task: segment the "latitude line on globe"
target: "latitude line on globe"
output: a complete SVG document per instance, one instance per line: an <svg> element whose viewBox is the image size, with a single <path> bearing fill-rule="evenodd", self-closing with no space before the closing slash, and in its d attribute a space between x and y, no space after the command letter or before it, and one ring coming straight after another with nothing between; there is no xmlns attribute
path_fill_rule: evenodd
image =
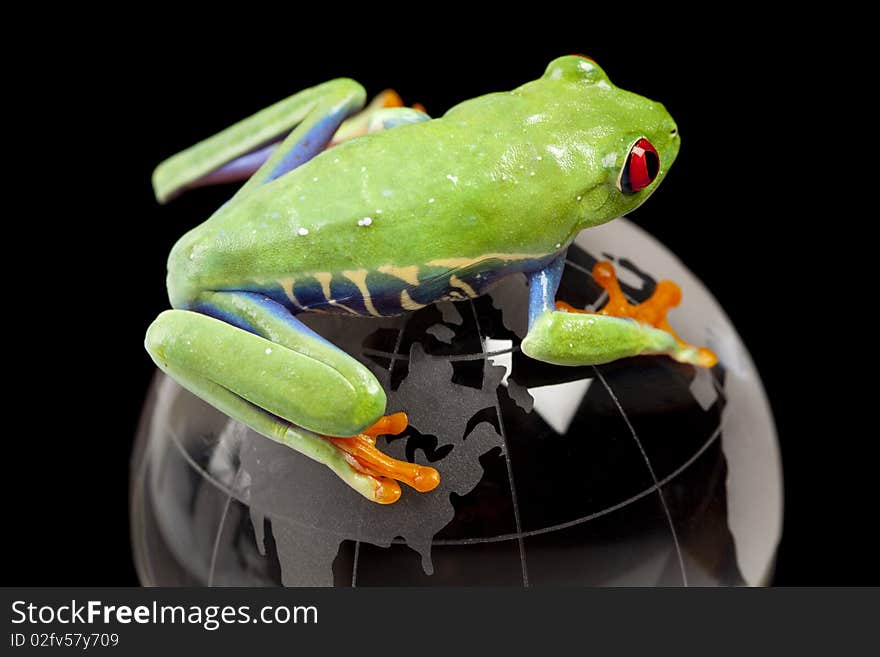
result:
<svg viewBox="0 0 880 657"><path fill-rule="evenodd" d="M521 533L522 538L533 537L579 525L626 507L661 488L680 475L706 452L720 437L723 426L723 420L700 448L680 466L656 484L652 485L636 494L615 504L577 519ZM213 475L200 466L186 451L174 432L168 432L176 449L191 468L201 475L203 479L222 492L232 494L236 500L241 501L230 487L216 479ZM501 542L518 538L521 534L510 533L487 537L482 537L467 539L433 539L431 545L465 545ZM315 526L302 523L291 518L281 518L281 520L308 530L317 530ZM329 532L325 529L320 529L325 533L329 533L344 540L351 537ZM254 506L257 511L263 511L267 517L271 518L273 514ZM393 539L392 543L405 544L405 540Z"/></svg>
<svg viewBox="0 0 880 657"><path fill-rule="evenodd" d="M463 354L439 355L426 352L429 356L440 357L449 362L456 362L482 360L520 351L520 346L513 346L513 347L491 352ZM362 354L369 356L374 356L386 358L393 358L393 353L369 348L364 348ZM410 360L409 355L399 354L397 360L407 362Z"/></svg>

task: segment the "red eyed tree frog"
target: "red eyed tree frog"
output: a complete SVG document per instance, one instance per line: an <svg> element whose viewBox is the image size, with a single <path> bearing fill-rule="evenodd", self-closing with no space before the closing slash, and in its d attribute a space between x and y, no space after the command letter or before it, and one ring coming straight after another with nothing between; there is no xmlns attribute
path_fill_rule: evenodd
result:
<svg viewBox="0 0 880 657"><path fill-rule="evenodd" d="M676 284L664 281L651 299L636 307L625 302L609 264L599 264L593 274L609 293L609 303L596 314L554 302L567 248L580 230L601 224L640 206L661 182L680 149L676 125L661 104L615 87L594 60L574 55L554 59L540 78L509 92L494 93L463 102L435 120L418 109L400 107L393 92L385 92L364 110L365 90L351 79L337 79L300 92L171 157L156 168L152 182L160 203L190 187L224 181L248 179L230 200L176 243L169 256L167 284L172 309L161 313L146 331L146 348L158 366L186 388L252 429L324 464L361 495L380 503L392 503L401 495L399 480L422 492L436 488L440 475L432 468L391 459L375 447L376 435L399 433L407 426L404 413L384 416L387 395L368 368L303 325L295 316L302 311L323 311L371 317L401 314L441 300L474 298L508 275L524 273L529 281L529 329L521 350L532 358L562 365L598 364L638 354L661 353L698 366L714 365L714 354L679 341L665 320L666 311L681 300Z"/></svg>

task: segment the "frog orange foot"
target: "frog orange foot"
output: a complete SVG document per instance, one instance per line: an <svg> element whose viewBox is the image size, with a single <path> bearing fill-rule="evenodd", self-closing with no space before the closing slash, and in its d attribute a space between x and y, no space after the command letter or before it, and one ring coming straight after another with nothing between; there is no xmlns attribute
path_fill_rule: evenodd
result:
<svg viewBox="0 0 880 657"><path fill-rule="evenodd" d="M356 137L362 136L382 128L373 123L373 119L381 110L385 110L405 107L404 102L399 94L393 89L386 89L374 97L366 107L356 114L348 118L341 124L332 138L327 144L325 148L330 148ZM425 107L419 103L414 103L410 108L425 113Z"/></svg>
<svg viewBox="0 0 880 657"><path fill-rule="evenodd" d="M603 315L633 319L666 332L673 336L683 351L694 352L694 357L688 359L703 367L713 367L717 362L717 355L708 348L691 345L679 338L667 320L667 314L670 309L680 304L682 296L679 286L671 280L661 280L650 297L642 303L634 304L629 302L620 287L613 265L606 261L598 261L592 271L594 279L607 293L608 299L604 307L594 313ZM591 314L589 311L577 309L565 302L556 301L556 309L568 312Z"/></svg>
<svg viewBox="0 0 880 657"><path fill-rule="evenodd" d="M408 425L406 413L398 413L382 417L379 421L356 436L346 438L330 437L330 441L345 453L346 459L353 469L375 479L374 501L384 504L390 504L397 501L402 494L398 481L405 483L420 492L427 492L437 487L440 481L440 475L434 468L395 459L379 451L376 445L376 436L389 434L396 435L402 432Z"/></svg>

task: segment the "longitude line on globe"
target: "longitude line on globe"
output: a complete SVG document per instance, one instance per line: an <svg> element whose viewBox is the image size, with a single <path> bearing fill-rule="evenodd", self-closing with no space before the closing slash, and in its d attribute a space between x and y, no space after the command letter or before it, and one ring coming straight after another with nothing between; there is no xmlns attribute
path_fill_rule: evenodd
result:
<svg viewBox="0 0 880 657"><path fill-rule="evenodd" d="M503 418L500 406L500 400L496 389L494 396L496 413L505 453L505 460L511 493L511 500L513 508L523 583L523 587L529 587L528 573L521 520L512 468L510 449L506 435ZM469 302L471 308L484 357L487 355L481 327L475 305L472 298ZM484 376L490 361L485 357L483 370Z"/></svg>
<svg viewBox="0 0 880 657"><path fill-rule="evenodd" d="M234 493L236 483L242 468L241 464L239 464L230 486L218 526L213 545L208 578L208 586L212 588L215 572L216 561L219 551L220 540L231 505Z"/></svg>
<svg viewBox="0 0 880 657"><path fill-rule="evenodd" d="M603 385L617 407L629 429L641 453L658 493L668 524L672 537L681 571L683 585L687 588L688 582L683 557L677 534L671 514L663 492L649 458L629 418L614 392L598 368L593 366L594 372Z"/></svg>
<svg viewBox="0 0 880 657"><path fill-rule="evenodd" d="M389 389L391 384L391 379L396 362L401 359L398 353L400 349L407 321L406 318L398 331L394 348L394 353L388 355L390 361L388 369L389 375ZM361 540L355 540L355 549L353 561L351 587L357 587L357 575ZM363 518L361 515L361 528L362 526Z"/></svg>
<svg viewBox="0 0 880 657"><path fill-rule="evenodd" d="M533 530L522 532L523 538L537 536L565 529L585 523L626 507L644 497L654 492L674 479L690 466L717 440L721 433L722 426L720 424L707 440L688 460L662 480L657 485L653 485L620 502L577 519ZM490 537L462 539L440 539L432 541L432 545L465 545L498 542L515 539L518 535L514 532Z"/></svg>

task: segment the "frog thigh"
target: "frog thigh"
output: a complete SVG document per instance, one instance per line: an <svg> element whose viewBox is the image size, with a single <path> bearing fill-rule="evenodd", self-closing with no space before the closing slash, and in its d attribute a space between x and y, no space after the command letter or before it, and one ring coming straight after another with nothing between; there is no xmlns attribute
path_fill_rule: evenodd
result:
<svg viewBox="0 0 880 657"><path fill-rule="evenodd" d="M331 436L353 436L375 423L384 411L386 398L382 387L366 367L304 325L279 304L261 295L243 292L203 293L191 306L192 311L175 310L162 313L148 332L147 347L160 368L170 362L196 376L210 380L272 414L313 432Z"/></svg>
<svg viewBox="0 0 880 657"><path fill-rule="evenodd" d="M401 432L406 426L405 413L380 418L387 400L381 385L366 367L303 325L279 304L261 295L245 292L214 292L200 295L190 310L173 310L162 313L148 329L145 346L158 366L186 388L252 429L330 467L339 477L368 499L385 504L395 502L402 494L398 480L424 493L439 485L439 474L433 468L390 458L377 449L374 436Z"/></svg>
<svg viewBox="0 0 880 657"><path fill-rule="evenodd" d="M227 377L220 383L224 371L214 372L209 370L211 364L216 363L219 354L213 351L225 343L236 342L237 353L257 357L261 352L266 357L265 349L275 349L278 353L277 361L284 357L280 351L283 347L262 347L263 343L275 345L269 341L215 319L189 311L171 310L160 314L147 331L146 347L158 366L182 386L231 417L245 424L262 435L291 448L328 467L352 488L365 497L374 501L391 502L398 498L401 490L391 482L386 482L352 468L347 455L323 436L290 423L229 388L232 378L246 385L249 376L245 370L237 377ZM203 358L209 367L192 366ZM281 387L290 388L285 386L286 377L281 379Z"/></svg>

